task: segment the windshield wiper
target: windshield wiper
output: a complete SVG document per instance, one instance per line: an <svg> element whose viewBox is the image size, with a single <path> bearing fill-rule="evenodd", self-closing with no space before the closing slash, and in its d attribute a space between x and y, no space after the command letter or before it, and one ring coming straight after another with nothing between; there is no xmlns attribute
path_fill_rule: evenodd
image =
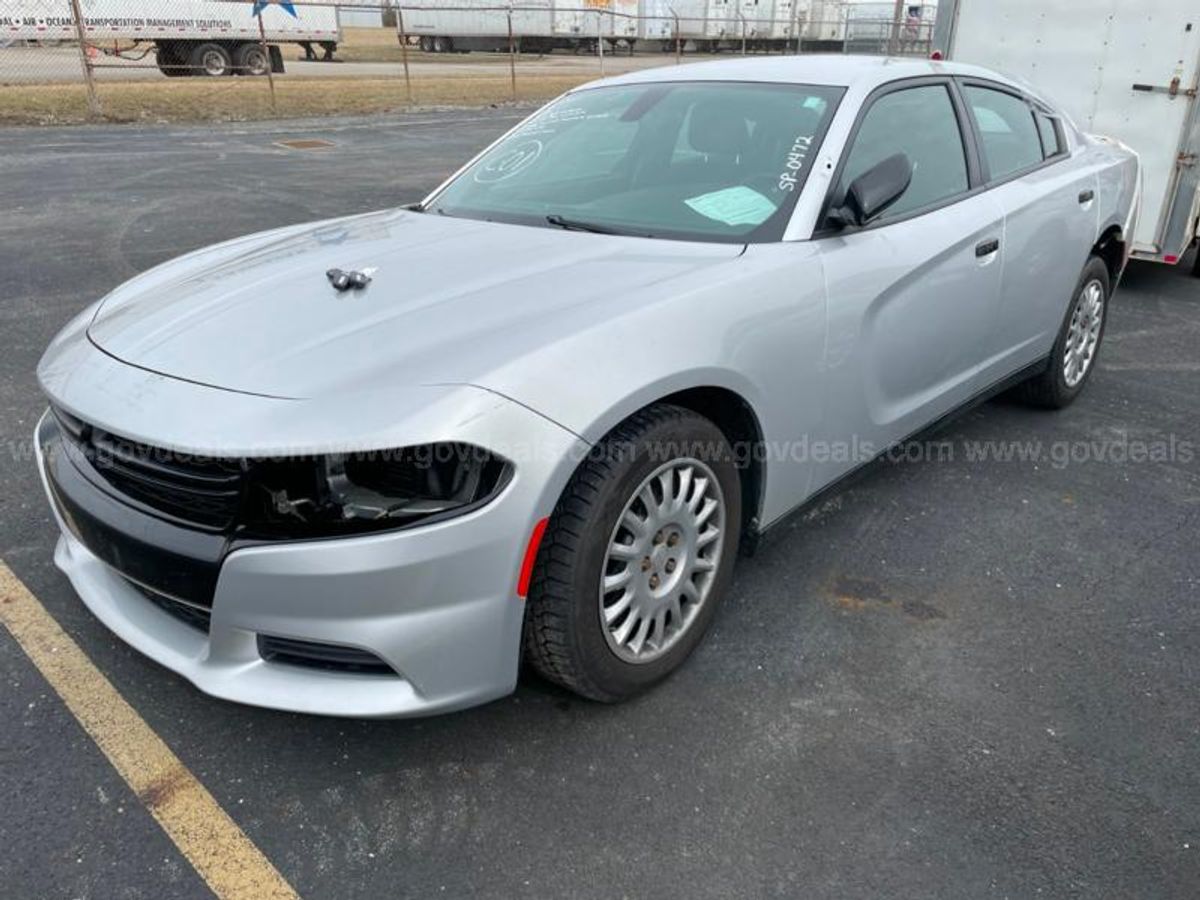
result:
<svg viewBox="0 0 1200 900"><path fill-rule="evenodd" d="M653 236L643 233L616 229L597 224L579 220L571 219L555 214L545 216L546 222L564 229L600 234L647 237Z"/></svg>

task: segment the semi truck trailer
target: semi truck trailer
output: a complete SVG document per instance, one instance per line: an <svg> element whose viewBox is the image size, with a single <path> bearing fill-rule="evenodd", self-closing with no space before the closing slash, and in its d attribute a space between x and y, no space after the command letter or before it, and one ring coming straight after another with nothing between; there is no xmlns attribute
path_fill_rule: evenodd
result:
<svg viewBox="0 0 1200 900"><path fill-rule="evenodd" d="M278 43L319 44L330 54L342 38L336 9L330 6L281 5L271 2L261 10L262 32L252 3L214 0L173 0L165 5L159 0L81 0L83 40L105 51L127 56L152 48L159 68L167 76L222 76L234 74L265 75L269 68L276 72L284 69ZM79 39L71 0L9 0L0 14L0 36L11 40L54 41Z"/></svg>
<svg viewBox="0 0 1200 900"><path fill-rule="evenodd" d="M510 11L497 0L405 0L400 3L406 34L417 38L422 49L430 53L507 50L510 21L513 40L519 50L537 52L594 46L600 39L613 44L618 40L635 41L638 35L638 0L515 0Z"/></svg>

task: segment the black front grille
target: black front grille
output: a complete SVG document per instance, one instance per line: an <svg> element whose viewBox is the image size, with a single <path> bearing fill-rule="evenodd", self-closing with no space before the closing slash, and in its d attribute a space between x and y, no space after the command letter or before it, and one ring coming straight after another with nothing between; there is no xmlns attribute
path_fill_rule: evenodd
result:
<svg viewBox="0 0 1200 900"><path fill-rule="evenodd" d="M158 448L125 439L91 426L56 408L55 414L66 436L86 457L92 468L121 495L182 522L220 530L228 528L233 524L239 505L246 473L239 460L204 458Z"/></svg>
<svg viewBox="0 0 1200 900"><path fill-rule="evenodd" d="M211 611L198 605L181 600L159 592L133 581L126 579L129 584L140 594L157 607L177 619L205 634L209 632L211 617Z"/></svg>
<svg viewBox="0 0 1200 900"><path fill-rule="evenodd" d="M257 641L260 655L265 661L352 673L397 676L395 670L375 654L353 647L277 637L259 634Z"/></svg>

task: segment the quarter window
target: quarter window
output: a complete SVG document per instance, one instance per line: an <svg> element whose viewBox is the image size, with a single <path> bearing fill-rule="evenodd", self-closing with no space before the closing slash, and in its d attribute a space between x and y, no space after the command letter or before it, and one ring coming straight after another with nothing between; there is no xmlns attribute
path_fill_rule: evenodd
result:
<svg viewBox="0 0 1200 900"><path fill-rule="evenodd" d="M964 92L979 131L983 152L991 179L996 180L1037 164L1043 159L1042 144L1032 110L1023 98L1002 91L974 86L966 86Z"/></svg>
<svg viewBox="0 0 1200 900"><path fill-rule="evenodd" d="M905 153L913 167L913 176L909 188L881 217L881 221L898 217L934 204L968 190L967 166L961 133L949 92L945 85L928 85L898 90L884 95L874 102L864 116L844 167L839 197L854 179L885 159L897 153Z"/></svg>
<svg viewBox="0 0 1200 900"><path fill-rule="evenodd" d="M1041 138L1044 158L1049 158L1059 155L1065 151L1057 123L1050 117L1038 111L1035 114L1035 119Z"/></svg>

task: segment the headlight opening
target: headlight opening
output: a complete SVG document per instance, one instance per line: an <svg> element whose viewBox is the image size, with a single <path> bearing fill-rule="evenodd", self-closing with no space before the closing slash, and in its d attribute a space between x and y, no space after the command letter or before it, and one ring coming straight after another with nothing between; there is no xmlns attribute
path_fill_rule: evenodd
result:
<svg viewBox="0 0 1200 900"><path fill-rule="evenodd" d="M263 460L252 467L254 488L247 530L275 534L333 534L394 528L409 524L464 514L487 503L501 492L513 474L510 462L483 448L459 442L440 442L395 449L334 454L297 461Z"/></svg>

